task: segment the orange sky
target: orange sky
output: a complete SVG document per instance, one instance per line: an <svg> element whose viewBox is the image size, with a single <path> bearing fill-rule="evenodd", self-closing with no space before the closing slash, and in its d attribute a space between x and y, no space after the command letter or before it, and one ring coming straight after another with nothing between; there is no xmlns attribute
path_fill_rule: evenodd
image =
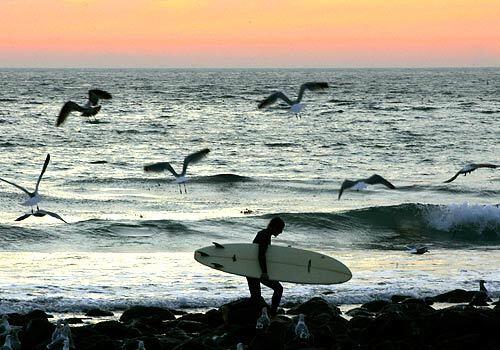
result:
<svg viewBox="0 0 500 350"><path fill-rule="evenodd" d="M500 0L269 0L265 1L233 0L0 0L0 66L59 67L260 67L333 67L500 66Z"/></svg>

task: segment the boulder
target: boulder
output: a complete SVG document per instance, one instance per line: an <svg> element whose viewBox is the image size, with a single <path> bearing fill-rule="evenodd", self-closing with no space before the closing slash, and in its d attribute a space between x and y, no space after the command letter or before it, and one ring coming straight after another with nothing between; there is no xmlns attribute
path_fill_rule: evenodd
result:
<svg viewBox="0 0 500 350"><path fill-rule="evenodd" d="M468 291L461 289L455 289L455 290L440 294L432 298L435 302L456 303L466 303L470 302L475 294L475 291Z"/></svg>
<svg viewBox="0 0 500 350"><path fill-rule="evenodd" d="M289 323L281 319L277 319L272 321L268 328L266 332L261 333L257 334L252 340L249 345L249 350L280 350L285 349L286 341L286 336L289 325Z"/></svg>
<svg viewBox="0 0 500 350"><path fill-rule="evenodd" d="M252 327L256 327L255 326L256 321L261 314L263 307L269 307L262 298L256 302L249 298L242 298L224 305L220 307L220 311L225 324L228 325L244 325Z"/></svg>
<svg viewBox="0 0 500 350"><path fill-rule="evenodd" d="M145 349L150 350L163 350L162 345L160 341L155 337L139 337L141 338L127 340L123 343L122 350L137 350L139 341L143 341Z"/></svg>
<svg viewBox="0 0 500 350"><path fill-rule="evenodd" d="M203 323L211 326L212 327L216 327L223 324L224 322L221 311L215 309L211 309L205 313L188 313L178 318L178 320L194 321Z"/></svg>
<svg viewBox="0 0 500 350"><path fill-rule="evenodd" d="M100 334L93 334L83 338L75 338L75 349L82 350L121 350L120 343L116 340L110 338L110 337Z"/></svg>
<svg viewBox="0 0 500 350"><path fill-rule="evenodd" d="M323 299L318 297L315 297L299 305L288 310L287 314L295 315L302 314L309 318L315 315L324 314L324 313L328 314L333 317L338 316L342 313L339 308L329 303Z"/></svg>
<svg viewBox="0 0 500 350"><path fill-rule="evenodd" d="M56 327L45 318L34 318L29 321L23 333L22 341L23 349L33 349L40 344L45 345L49 343L51 338L52 333Z"/></svg>
<svg viewBox="0 0 500 350"><path fill-rule="evenodd" d="M157 307L145 306L134 306L124 311L124 312L120 318L120 321L126 323L130 322L134 319L146 318L150 318L162 320L174 320L175 316L169 309Z"/></svg>
<svg viewBox="0 0 500 350"><path fill-rule="evenodd" d="M92 317L109 317L114 316L113 312L96 308L91 308L93 309L89 309L85 314L85 316Z"/></svg>
<svg viewBox="0 0 500 350"><path fill-rule="evenodd" d="M117 321L105 321L93 325L92 328L98 333L106 336L113 339L127 339L136 338L141 335L139 331L135 328L125 325Z"/></svg>
<svg viewBox="0 0 500 350"><path fill-rule="evenodd" d="M390 302L385 300L375 300L366 303L361 306L361 308L363 308L371 312L377 312L381 311L384 307L390 304Z"/></svg>

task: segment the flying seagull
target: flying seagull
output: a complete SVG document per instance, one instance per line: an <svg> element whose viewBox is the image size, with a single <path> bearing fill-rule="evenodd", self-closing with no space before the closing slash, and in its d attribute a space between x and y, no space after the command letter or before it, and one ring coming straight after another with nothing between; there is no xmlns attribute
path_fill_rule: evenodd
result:
<svg viewBox="0 0 500 350"><path fill-rule="evenodd" d="M486 163L482 163L478 164L472 163L465 166L460 170L451 178L443 182L445 183L449 183L455 180L460 174L464 174L464 176L479 168L496 168L500 166L492 164Z"/></svg>
<svg viewBox="0 0 500 350"><path fill-rule="evenodd" d="M29 213L27 213L14 220L17 221L21 221L27 218L32 215L36 217L43 217L47 215L51 216L64 222L67 223L61 216L56 213L40 209L37 209L37 211Z"/></svg>
<svg viewBox="0 0 500 350"><path fill-rule="evenodd" d="M207 147L197 152L190 154L184 158L183 166L181 174L178 174L172 167L169 162L162 162L150 164L143 167L146 172L161 172L167 170L171 172L176 179L175 181L179 186L180 194L182 191L181 184L184 184L185 193L187 193L185 184L188 180L186 176L187 167L191 163L195 163L199 161L207 155L210 151Z"/></svg>
<svg viewBox="0 0 500 350"><path fill-rule="evenodd" d="M27 189L21 186L7 180L0 178L1 181L5 182L14 186L27 194L29 197L26 201L21 204L23 205L32 207L31 208L32 214L33 212L33 206L37 205L37 210L39 210L38 204L41 200L41 198L38 192L40 182L45 172L47 167L50 160L50 154L47 154L47 156L40 175L38 179L35 188L36 189L32 192L28 191Z"/></svg>
<svg viewBox="0 0 500 350"><path fill-rule="evenodd" d="M304 106L302 103L300 103L303 97L305 90L316 91L316 90L325 89L329 87L328 83L324 82L308 82L300 85L299 93L297 99L292 101L286 95L280 91L275 92L270 95L266 99L259 103L258 108L261 109L269 106L274 103L279 99L281 99L291 106L289 110L298 117Z"/></svg>
<svg viewBox="0 0 500 350"><path fill-rule="evenodd" d="M89 98L85 105L81 106L73 101L69 101L64 104L59 114L56 122L56 126L61 126L65 122L67 118L70 113L75 111L80 112L82 116L88 117L96 115L101 109L101 105L98 105L99 99L111 99L113 95L103 90L97 89L89 90Z"/></svg>
<svg viewBox="0 0 500 350"><path fill-rule="evenodd" d="M353 181L351 180L346 180L343 182L339 191L338 200L339 200L344 190L354 187L355 190L365 189L368 185L381 184L391 189L395 189L395 186L378 174L375 174L370 177L366 179L362 179Z"/></svg>

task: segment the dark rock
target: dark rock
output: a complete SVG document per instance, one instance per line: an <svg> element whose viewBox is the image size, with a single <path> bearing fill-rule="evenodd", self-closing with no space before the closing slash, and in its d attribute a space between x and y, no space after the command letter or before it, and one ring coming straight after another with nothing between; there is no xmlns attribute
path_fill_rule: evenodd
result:
<svg viewBox="0 0 500 350"><path fill-rule="evenodd" d="M438 295L432 298L435 302L456 303L467 303L471 301L474 296L474 294L477 292L473 291L468 291L461 289L455 289L455 290L441 294Z"/></svg>
<svg viewBox="0 0 500 350"><path fill-rule="evenodd" d="M49 322L46 318L34 318L29 321L26 327L25 331L23 335L23 349L34 349L37 345L41 344L45 345L48 344L55 326Z"/></svg>
<svg viewBox="0 0 500 350"><path fill-rule="evenodd" d="M79 350L121 350L120 344L118 341L104 335L98 334L93 334L81 339L75 339L75 348Z"/></svg>
<svg viewBox="0 0 500 350"><path fill-rule="evenodd" d="M392 297L391 295L391 300L393 303L397 303L402 301L406 299L412 298L411 296L403 295L393 295Z"/></svg>
<svg viewBox="0 0 500 350"><path fill-rule="evenodd" d="M162 343L155 337L140 337L140 338L128 340L125 341L121 349L124 350L137 350L139 341L143 341L145 349L150 350L162 350Z"/></svg>
<svg viewBox="0 0 500 350"><path fill-rule="evenodd" d="M224 322L221 311L215 309L211 309L205 313L188 313L178 318L178 320L183 320L200 322L211 326L212 327L216 327L223 324Z"/></svg>
<svg viewBox="0 0 500 350"><path fill-rule="evenodd" d="M379 313L386 314L398 314L403 315L406 319L413 318L417 318L421 316L435 311L431 306L427 305L425 301L418 299L407 299L401 303L395 303L389 304L382 309Z"/></svg>
<svg viewBox="0 0 500 350"><path fill-rule="evenodd" d="M127 323L134 319L145 318L156 318L162 320L174 320L175 318L174 314L168 309L158 307L140 306L135 306L124 311L120 319L121 322Z"/></svg>
<svg viewBox="0 0 500 350"><path fill-rule="evenodd" d="M85 313L85 316L92 317L108 317L113 316L115 315L111 312L106 310L102 310L98 308L92 308Z"/></svg>
<svg viewBox="0 0 500 350"><path fill-rule="evenodd" d="M366 303L361 306L363 308L371 312L377 312L381 311L384 307L390 304L391 303L385 300L375 300Z"/></svg>
<svg viewBox="0 0 500 350"><path fill-rule="evenodd" d="M216 348L211 345L204 342L205 339L199 339L195 338L187 341L178 345L171 350L216 350Z"/></svg>
<svg viewBox="0 0 500 350"><path fill-rule="evenodd" d="M491 301L486 292L481 291L477 291L474 295L469 303L469 305L474 306L488 306L488 301Z"/></svg>
<svg viewBox="0 0 500 350"><path fill-rule="evenodd" d="M349 337L348 332L348 321L341 317L342 316L332 314L331 310L325 310L328 312L317 314L312 314L308 316L305 316L305 322L314 340L314 345L317 346L331 347L335 348L339 346L340 343L344 343ZM294 321L292 327L294 327L296 323Z"/></svg>
<svg viewBox="0 0 500 350"><path fill-rule="evenodd" d="M105 321L92 325L93 329L100 334L105 335L113 339L125 339L136 338L141 335L139 331L135 328L133 328L116 321Z"/></svg>
<svg viewBox="0 0 500 350"><path fill-rule="evenodd" d="M255 327L256 321L261 314L263 307L268 307L264 300L262 298L257 302L255 302L249 298L242 298L224 305L219 309L222 315L225 324L232 325L246 325Z"/></svg>
<svg viewBox="0 0 500 350"><path fill-rule="evenodd" d="M299 314L303 314L308 318L312 316L321 314L326 313L332 316L337 316L341 314L341 312L339 308L329 303L323 299L318 297L315 297L302 304L299 305L288 310L287 314L297 315Z"/></svg>
<svg viewBox="0 0 500 350"><path fill-rule="evenodd" d="M358 316L359 317L369 317L373 318L376 317L376 313L371 312L361 307L357 308L355 308L348 311L346 313L347 316L354 317Z"/></svg>
<svg viewBox="0 0 500 350"><path fill-rule="evenodd" d="M187 340L180 340L176 338L166 337L168 336L159 336L158 339L159 342L162 350L171 350L180 345L181 344Z"/></svg>
<svg viewBox="0 0 500 350"><path fill-rule="evenodd" d="M207 329L208 328L207 324L200 322L196 321L184 320L174 320L166 323L166 326L179 328L180 329L188 333L199 333Z"/></svg>
<svg viewBox="0 0 500 350"><path fill-rule="evenodd" d="M68 318L64 319L65 322L69 324L79 324L83 323L83 320L80 318L72 317L74 318Z"/></svg>
<svg viewBox="0 0 500 350"><path fill-rule="evenodd" d="M279 319L277 320L273 320L265 333L260 333L256 335L249 345L249 350L280 350L285 349L286 339L286 335L289 323Z"/></svg>

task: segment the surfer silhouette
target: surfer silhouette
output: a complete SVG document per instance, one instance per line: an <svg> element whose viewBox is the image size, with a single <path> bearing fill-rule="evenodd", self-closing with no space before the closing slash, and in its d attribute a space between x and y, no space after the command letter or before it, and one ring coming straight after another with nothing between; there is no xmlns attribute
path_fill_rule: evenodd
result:
<svg viewBox="0 0 500 350"><path fill-rule="evenodd" d="M261 297L261 283L273 290L272 300L270 312L271 317L276 315L283 291L282 285L277 281L269 280L267 268L266 253L268 247L271 243L271 236L277 237L280 233L281 234L285 226L284 221L279 217L274 217L268 224L267 228L259 231L253 241L253 243L258 244L258 260L262 272L260 278L255 278L247 277L248 285L251 297L256 303Z"/></svg>

